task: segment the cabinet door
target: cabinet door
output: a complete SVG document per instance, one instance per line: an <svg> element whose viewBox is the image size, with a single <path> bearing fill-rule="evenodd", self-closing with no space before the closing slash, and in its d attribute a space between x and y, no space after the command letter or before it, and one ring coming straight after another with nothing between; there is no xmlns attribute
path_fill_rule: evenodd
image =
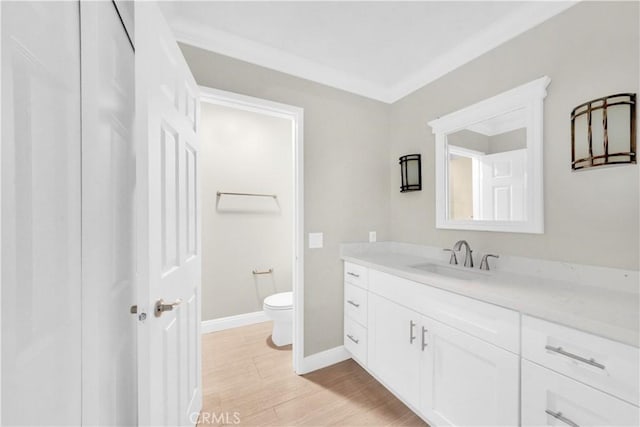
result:
<svg viewBox="0 0 640 427"><path fill-rule="evenodd" d="M522 426L529 426L627 426L640 426L638 408L598 390L531 362L522 360Z"/></svg>
<svg viewBox="0 0 640 427"><path fill-rule="evenodd" d="M418 330L421 316L414 312L388 300L371 293L369 299L368 357L368 367L384 384L396 394L410 404L417 406L419 395L419 368L420 363L419 334Z"/></svg>
<svg viewBox="0 0 640 427"><path fill-rule="evenodd" d="M425 346L421 376L421 397L420 408L426 418L436 425L470 426L475 425L518 425L519 385L519 356L429 318L424 318L423 323L426 329L424 333Z"/></svg>

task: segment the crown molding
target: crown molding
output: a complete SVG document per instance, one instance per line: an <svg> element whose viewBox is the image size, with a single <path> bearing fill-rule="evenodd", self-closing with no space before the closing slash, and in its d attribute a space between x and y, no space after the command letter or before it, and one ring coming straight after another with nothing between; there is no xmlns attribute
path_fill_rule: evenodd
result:
<svg viewBox="0 0 640 427"><path fill-rule="evenodd" d="M170 22L177 41L247 62L339 89L389 104L393 103L450 72L560 13L579 2L577 1L541 1L532 3L526 7L505 17L481 33L442 56L435 58L429 65L389 87L369 81L308 59L225 32L185 20L177 15Z"/></svg>
<svg viewBox="0 0 640 427"><path fill-rule="evenodd" d="M305 58L222 31L209 28L200 24L191 23L178 18L171 21L171 26L177 41L267 68L319 83L382 102L388 102L389 97L388 92L384 87Z"/></svg>
<svg viewBox="0 0 640 427"><path fill-rule="evenodd" d="M506 42L527 31L578 3L578 1L541 1L532 2L529 6L507 16L481 33L444 55L437 58L421 70L390 88L387 102L393 103L461 66L475 59Z"/></svg>

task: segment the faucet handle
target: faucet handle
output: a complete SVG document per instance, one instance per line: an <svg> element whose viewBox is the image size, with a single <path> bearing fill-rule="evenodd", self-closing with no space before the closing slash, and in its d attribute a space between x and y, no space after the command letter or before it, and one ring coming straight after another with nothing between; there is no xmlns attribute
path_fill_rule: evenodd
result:
<svg viewBox="0 0 640 427"><path fill-rule="evenodd" d="M499 258L499 255L491 254L485 254L482 259L481 262L480 266L480 270L484 270L489 271L490 269L489 263L488 262L488 258L490 257Z"/></svg>
<svg viewBox="0 0 640 427"><path fill-rule="evenodd" d="M446 248L442 250L446 251L451 252L450 261L449 259L449 264L456 265L458 264L457 256L456 255L456 251L452 249L448 249Z"/></svg>

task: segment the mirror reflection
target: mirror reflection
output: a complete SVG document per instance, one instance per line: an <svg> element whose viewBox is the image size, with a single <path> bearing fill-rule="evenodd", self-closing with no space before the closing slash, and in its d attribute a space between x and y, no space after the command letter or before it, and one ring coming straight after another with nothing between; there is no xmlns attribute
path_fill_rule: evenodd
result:
<svg viewBox="0 0 640 427"><path fill-rule="evenodd" d="M526 163L527 133L524 109L519 109L469 126L446 136L447 146L448 178L448 215L450 220L526 221Z"/></svg>

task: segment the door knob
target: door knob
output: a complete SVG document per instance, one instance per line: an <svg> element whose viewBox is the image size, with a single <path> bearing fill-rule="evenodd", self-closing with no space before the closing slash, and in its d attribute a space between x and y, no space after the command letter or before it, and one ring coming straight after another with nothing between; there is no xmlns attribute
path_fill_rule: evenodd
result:
<svg viewBox="0 0 640 427"><path fill-rule="evenodd" d="M163 299L161 299L156 302L154 312L156 317L160 317L164 311L172 311L176 306L180 305L182 301L181 299L177 299L175 302L171 303L165 303Z"/></svg>

